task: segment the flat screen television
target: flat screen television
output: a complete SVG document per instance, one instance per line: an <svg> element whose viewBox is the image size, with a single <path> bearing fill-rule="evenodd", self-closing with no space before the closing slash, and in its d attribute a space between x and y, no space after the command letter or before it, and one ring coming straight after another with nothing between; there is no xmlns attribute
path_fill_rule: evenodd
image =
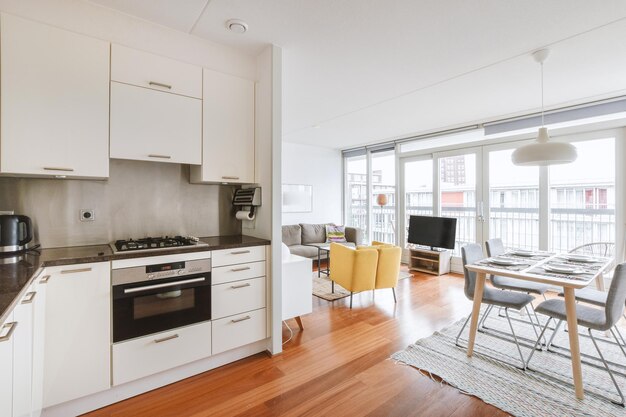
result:
<svg viewBox="0 0 626 417"><path fill-rule="evenodd" d="M419 245L428 246L432 248L437 248L454 249L455 243L456 228L457 218L450 218L426 216L417 216L411 215L409 225L408 242Z"/></svg>

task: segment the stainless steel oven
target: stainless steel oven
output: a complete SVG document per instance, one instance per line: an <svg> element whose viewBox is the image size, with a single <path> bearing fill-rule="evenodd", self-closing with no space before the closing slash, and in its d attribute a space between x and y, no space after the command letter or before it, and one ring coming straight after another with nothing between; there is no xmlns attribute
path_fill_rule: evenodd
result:
<svg viewBox="0 0 626 417"><path fill-rule="evenodd" d="M211 259L198 259L200 260L183 261L137 266L112 270L113 298L112 304L113 315L113 342L118 342L211 319Z"/></svg>

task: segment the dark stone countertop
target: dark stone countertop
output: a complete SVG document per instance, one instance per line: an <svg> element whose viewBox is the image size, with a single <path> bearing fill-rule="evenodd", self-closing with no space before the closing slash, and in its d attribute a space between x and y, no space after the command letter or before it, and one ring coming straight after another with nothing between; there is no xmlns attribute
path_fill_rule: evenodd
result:
<svg viewBox="0 0 626 417"><path fill-rule="evenodd" d="M193 252L206 251L243 247L269 245L269 240L242 235L226 236L203 237L199 239L208 246L165 249L154 251L140 251L132 253L113 254L109 245L97 245L42 249L38 253L34 251L18 255L0 255L0 325L4 322L7 315L18 301L26 292L28 286L44 267L100 262L115 260Z"/></svg>

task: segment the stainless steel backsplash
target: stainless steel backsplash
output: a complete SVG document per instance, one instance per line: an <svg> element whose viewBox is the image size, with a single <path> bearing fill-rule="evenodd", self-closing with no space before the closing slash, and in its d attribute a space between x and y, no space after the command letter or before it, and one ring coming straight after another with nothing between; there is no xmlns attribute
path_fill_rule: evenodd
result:
<svg viewBox="0 0 626 417"><path fill-rule="evenodd" d="M180 234L198 236L232 235L241 234L241 222L236 220L231 202L235 186L189 184L189 167L185 165L149 162L110 160L110 177L107 181L18 178L0 177L0 211L13 210L17 214L25 214L33 220L36 241L44 247L58 247L108 243L117 239ZM80 222L79 213L81 209L95 209L95 222Z"/></svg>

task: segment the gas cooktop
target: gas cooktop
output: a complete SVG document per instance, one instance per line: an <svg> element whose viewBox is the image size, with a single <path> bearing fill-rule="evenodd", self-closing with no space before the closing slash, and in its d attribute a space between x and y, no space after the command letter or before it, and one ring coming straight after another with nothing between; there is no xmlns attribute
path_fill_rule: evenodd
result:
<svg viewBox="0 0 626 417"><path fill-rule="evenodd" d="M177 247L208 246L206 243L200 242L198 238L192 237L175 236L173 237L166 236L164 237L149 237L138 239L118 240L110 245L114 253L142 251L147 250L158 250L169 249Z"/></svg>

